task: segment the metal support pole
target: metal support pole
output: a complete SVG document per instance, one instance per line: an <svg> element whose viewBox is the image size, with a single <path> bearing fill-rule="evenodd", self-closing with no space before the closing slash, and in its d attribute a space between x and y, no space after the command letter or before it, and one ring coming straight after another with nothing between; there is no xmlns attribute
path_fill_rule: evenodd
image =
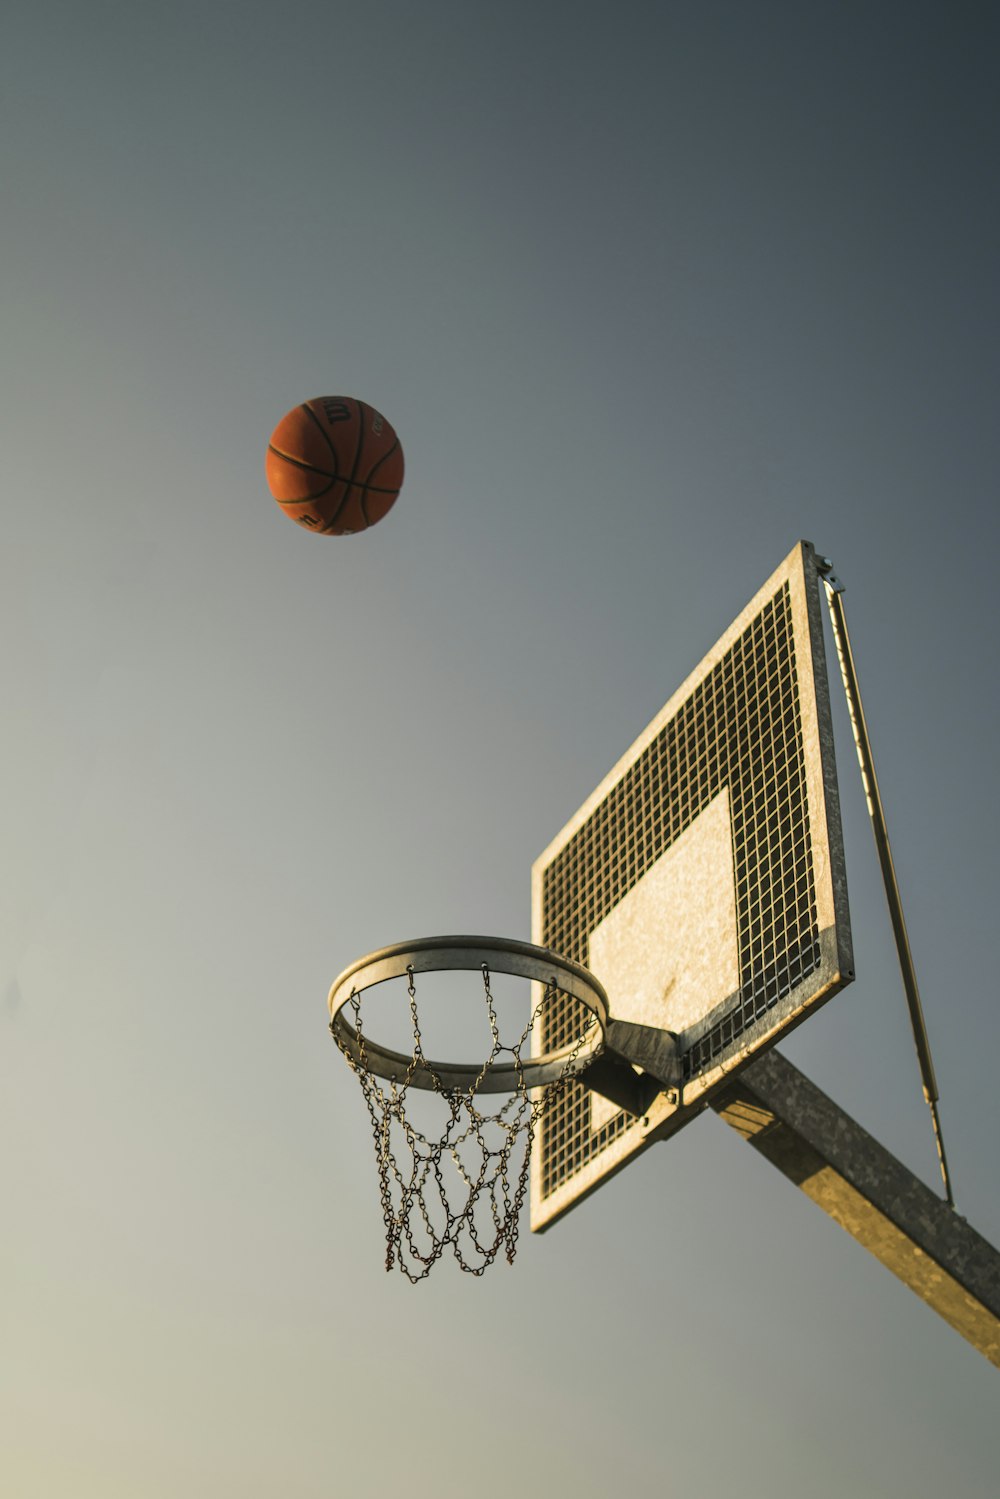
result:
<svg viewBox="0 0 1000 1499"><path fill-rule="evenodd" d="M817 558L818 567L825 584L833 631L873 834L881 870L922 1079L924 1095L930 1111L947 1204L955 1206L938 1110L939 1095L887 829L843 606L843 586L834 574L829 559Z"/></svg>
<svg viewBox="0 0 1000 1499"><path fill-rule="evenodd" d="M989 1360L1000 1367L1000 1253L775 1049L737 1075L710 1103L716 1113Z"/></svg>

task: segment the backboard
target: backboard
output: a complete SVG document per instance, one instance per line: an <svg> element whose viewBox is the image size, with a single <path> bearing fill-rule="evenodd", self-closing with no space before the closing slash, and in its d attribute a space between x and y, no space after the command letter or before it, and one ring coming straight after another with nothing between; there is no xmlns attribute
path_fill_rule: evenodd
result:
<svg viewBox="0 0 1000 1499"><path fill-rule="evenodd" d="M612 1018L674 1034L679 1062L678 1086L659 1093L644 1116L636 1116L574 1081L541 1124L532 1159L531 1227L542 1231L641 1151L695 1117L727 1079L854 977L816 555L810 543L800 542L534 865L532 881L532 940L590 968L607 992ZM556 1046L567 1023L557 1003L544 1014L539 1046Z"/></svg>

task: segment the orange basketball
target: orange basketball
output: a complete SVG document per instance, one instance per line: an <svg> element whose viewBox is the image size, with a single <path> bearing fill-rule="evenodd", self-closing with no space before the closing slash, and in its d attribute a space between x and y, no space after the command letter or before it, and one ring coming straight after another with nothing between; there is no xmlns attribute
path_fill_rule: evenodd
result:
<svg viewBox="0 0 1000 1499"><path fill-rule="evenodd" d="M266 456L266 476L270 492L286 514L303 527L324 535L349 535L374 525L386 515L397 498L405 474L402 447L390 423L371 406L351 397L330 396L311 399L289 411L273 430Z"/></svg>

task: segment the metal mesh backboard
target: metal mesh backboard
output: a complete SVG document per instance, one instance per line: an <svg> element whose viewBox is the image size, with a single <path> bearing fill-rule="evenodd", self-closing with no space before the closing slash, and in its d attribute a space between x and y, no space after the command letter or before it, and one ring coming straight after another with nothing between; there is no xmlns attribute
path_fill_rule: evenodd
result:
<svg viewBox="0 0 1000 1499"><path fill-rule="evenodd" d="M693 1118L733 1069L749 1061L854 976L816 558L809 543L800 543L535 864L533 871L533 940L589 967L606 988L614 1018L670 1031L678 1037L683 1079L679 1090L661 1094L645 1118L636 1118L576 1082L556 1101L541 1125L532 1160L532 1229L544 1229L640 1151ZM570 1039L572 1018L558 1002L544 1014L541 1043L550 1048Z"/></svg>

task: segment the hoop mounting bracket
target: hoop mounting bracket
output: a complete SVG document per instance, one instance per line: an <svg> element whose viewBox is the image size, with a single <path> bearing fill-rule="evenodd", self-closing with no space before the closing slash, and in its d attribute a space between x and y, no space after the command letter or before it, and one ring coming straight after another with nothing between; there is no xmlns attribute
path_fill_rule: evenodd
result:
<svg viewBox="0 0 1000 1499"><path fill-rule="evenodd" d="M608 1019L606 1030L606 1047L604 1053L590 1064L579 1077L580 1082L634 1116L645 1116L655 1096L667 1090L679 1088L681 1080L681 1065L676 1039L672 1033L631 1022Z"/></svg>

